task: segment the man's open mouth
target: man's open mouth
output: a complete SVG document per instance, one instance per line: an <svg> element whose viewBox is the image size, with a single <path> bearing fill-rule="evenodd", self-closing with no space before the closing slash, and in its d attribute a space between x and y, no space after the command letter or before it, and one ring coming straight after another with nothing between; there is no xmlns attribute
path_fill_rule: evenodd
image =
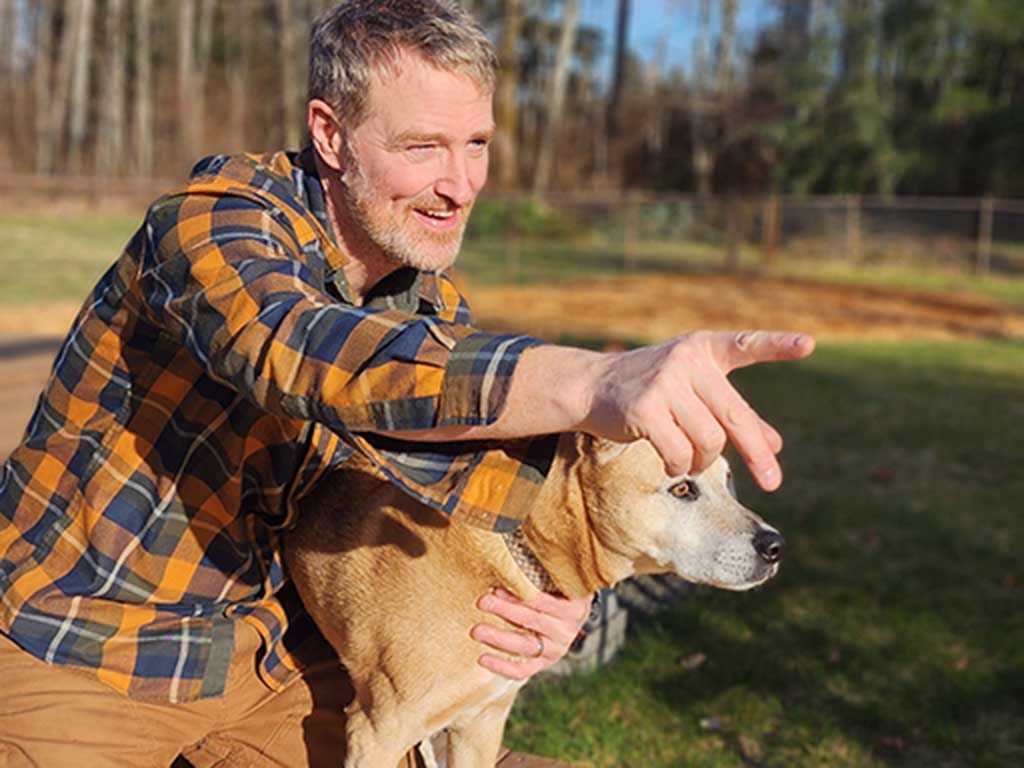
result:
<svg viewBox="0 0 1024 768"><path fill-rule="evenodd" d="M413 208L419 219L427 225L435 229L447 229L455 225L458 220L458 210L439 210L433 209Z"/></svg>

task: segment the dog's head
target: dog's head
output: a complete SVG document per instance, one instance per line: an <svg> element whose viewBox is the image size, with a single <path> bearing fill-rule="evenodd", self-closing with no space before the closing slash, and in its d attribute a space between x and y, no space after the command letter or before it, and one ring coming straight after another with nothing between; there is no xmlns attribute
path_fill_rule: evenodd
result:
<svg viewBox="0 0 1024 768"><path fill-rule="evenodd" d="M701 474L667 477L660 457L646 440L623 445L581 435L578 445L580 455L578 468L589 524L603 547L633 562L637 573L674 572L687 580L733 590L749 590L777 574L785 543L780 533L738 502L733 492L730 468L725 458L719 458Z"/></svg>

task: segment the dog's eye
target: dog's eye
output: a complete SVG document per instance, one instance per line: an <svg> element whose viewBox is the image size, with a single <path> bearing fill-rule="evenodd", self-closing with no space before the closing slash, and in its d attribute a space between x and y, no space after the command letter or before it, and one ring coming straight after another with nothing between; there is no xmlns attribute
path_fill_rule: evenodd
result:
<svg viewBox="0 0 1024 768"><path fill-rule="evenodd" d="M669 488L669 493L676 498L693 501L699 498L700 494L698 486L691 480L682 480Z"/></svg>

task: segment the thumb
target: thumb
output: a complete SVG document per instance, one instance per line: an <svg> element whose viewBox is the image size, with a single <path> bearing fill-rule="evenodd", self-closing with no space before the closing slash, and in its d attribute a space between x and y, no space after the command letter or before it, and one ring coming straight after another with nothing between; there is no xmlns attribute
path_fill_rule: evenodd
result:
<svg viewBox="0 0 1024 768"><path fill-rule="evenodd" d="M712 353L726 374L735 369L763 362L797 360L807 357L814 351L815 343L813 337L799 333L753 330L738 332L723 332L714 334L711 343Z"/></svg>

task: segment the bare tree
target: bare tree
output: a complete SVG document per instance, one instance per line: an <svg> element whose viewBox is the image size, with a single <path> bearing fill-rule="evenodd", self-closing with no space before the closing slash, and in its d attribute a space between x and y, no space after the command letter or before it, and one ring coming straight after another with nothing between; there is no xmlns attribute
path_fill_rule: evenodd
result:
<svg viewBox="0 0 1024 768"><path fill-rule="evenodd" d="M203 140L203 129L209 122L207 111L207 86L216 14L217 0L199 0L197 25L195 43L194 81L193 81L195 105L197 114L196 143L196 152L201 151ZM190 163L196 157L189 157Z"/></svg>
<svg viewBox="0 0 1024 768"><path fill-rule="evenodd" d="M97 165L100 175L109 176L117 170L124 147L125 125L125 65L127 36L123 32L124 0L107 0L106 33L108 44L105 66L105 85L100 124Z"/></svg>
<svg viewBox="0 0 1024 768"><path fill-rule="evenodd" d="M610 141L614 141L619 133L628 51L629 22L631 14L631 0L618 0L615 33L614 66L611 89L607 105L606 121L607 127L607 136Z"/></svg>
<svg viewBox="0 0 1024 768"><path fill-rule="evenodd" d="M4 67L4 79L13 79L15 67L15 42L16 38L15 31L18 19L18 6L11 0L7 0L0 5L0 45L2 45L3 59L0 63Z"/></svg>
<svg viewBox="0 0 1024 768"><path fill-rule="evenodd" d="M150 96L152 77L152 44L151 33L152 11L152 0L135 0L134 7L135 53L134 112L133 123L135 139L134 168L136 173L146 176L152 174L153 158L153 127L151 100Z"/></svg>
<svg viewBox="0 0 1024 768"><path fill-rule="evenodd" d="M182 145L180 149L182 155L190 161L194 159L198 151L200 124L200 117L195 104L195 52L194 39L195 17L195 0L179 0L178 39L178 78L178 115Z"/></svg>
<svg viewBox="0 0 1024 768"><path fill-rule="evenodd" d="M579 0L565 0L563 15L558 47L546 99L546 112L547 116L544 133L541 139L534 179L533 192L535 196L541 196L547 189L550 180L552 163L562 121L569 70L575 41L579 11Z"/></svg>
<svg viewBox="0 0 1024 768"><path fill-rule="evenodd" d="M65 10L65 17L59 43L56 71L51 90L44 93L42 107L47 111L47 119L41 135L41 145L38 160L39 172L48 174L54 172L57 154L57 147L64 135L68 108L74 50L78 27L82 14L84 0L68 0ZM44 87L49 90L50 84L46 83Z"/></svg>
<svg viewBox="0 0 1024 768"><path fill-rule="evenodd" d="M33 87L35 99L36 145L36 173L46 173L52 162L52 147L48 139L50 112L49 108L50 96L50 55L52 40L51 12L49 0L39 0L36 10L33 39Z"/></svg>
<svg viewBox="0 0 1024 768"><path fill-rule="evenodd" d="M228 86L229 90L231 135L234 146L240 149L246 148L247 142L247 131L248 95L247 91L251 56L253 30L246 24L227 24L225 29L231 40L231 64L228 74Z"/></svg>
<svg viewBox="0 0 1024 768"><path fill-rule="evenodd" d="M691 129L693 170L697 180L697 194L701 199L711 195L715 160L718 149L715 144L717 135L721 134L722 122L727 118L732 92L733 70L732 54L735 37L737 0L722 0L722 23L715 61L713 80L708 61L708 52L710 37L710 0L700 0L698 34L695 44L695 60L689 113Z"/></svg>
<svg viewBox="0 0 1024 768"><path fill-rule="evenodd" d="M7 155L12 161L17 153L18 114L20 110L16 108L20 89L18 85L17 36L16 31L19 21L18 6L10 0L0 3L0 51L3 57L0 66L3 70L0 88L0 96L9 106L5 123L6 142L1 142L4 146Z"/></svg>
<svg viewBox="0 0 1024 768"><path fill-rule="evenodd" d="M301 122L300 107L298 100L296 27L295 22L295 7L294 0L276 0L277 19L279 27L279 72L280 78L279 87L281 102L281 118L284 145L288 148L296 148L300 141L300 126Z"/></svg>
<svg viewBox="0 0 1024 768"><path fill-rule="evenodd" d="M71 173L80 173L82 148L85 139L89 100L94 4L93 0L82 0L82 8L76 33L74 67L71 91L69 144L68 149L68 164ZM117 44L118 40L111 40L111 44Z"/></svg>
<svg viewBox="0 0 1024 768"><path fill-rule="evenodd" d="M517 183L517 148L518 118L517 95L519 80L519 40L522 22L522 0L504 0L503 23L500 44L500 71L495 101L497 132L494 143L497 163L497 186L504 190L513 189Z"/></svg>

